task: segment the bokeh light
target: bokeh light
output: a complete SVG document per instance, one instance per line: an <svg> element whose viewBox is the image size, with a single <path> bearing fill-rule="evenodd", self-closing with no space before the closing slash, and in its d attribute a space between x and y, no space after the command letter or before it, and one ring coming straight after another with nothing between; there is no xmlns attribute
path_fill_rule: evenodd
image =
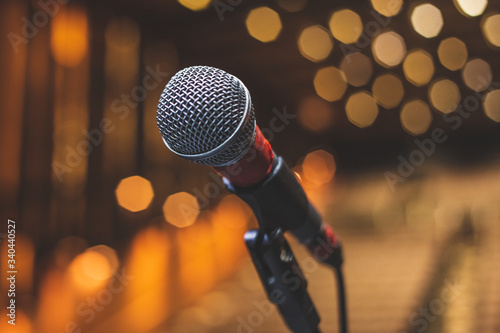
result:
<svg viewBox="0 0 500 333"><path fill-rule="evenodd" d="M392 31L388 31L381 34L374 38L372 44L372 52L376 61L381 65L387 68L395 67L400 64L403 60L406 54L406 45L404 39L398 34Z"/></svg>
<svg viewBox="0 0 500 333"><path fill-rule="evenodd" d="M90 291L105 284L107 280L111 277L114 271L112 266L117 267L117 262L118 260L116 254L111 248L110 251L96 250L94 248L90 248L81 254L75 257L70 266L69 271L74 282L79 289L86 291Z"/></svg>
<svg viewBox="0 0 500 333"><path fill-rule="evenodd" d="M454 111L457 107L460 101L461 97L460 91L458 86L452 81L448 79L443 79L435 82L430 85L429 90L429 99L432 105L439 111L443 113L449 113Z"/></svg>
<svg viewBox="0 0 500 333"><path fill-rule="evenodd" d="M425 133L429 128L432 121L432 117L430 109L427 104L420 100L415 100L405 104L401 110L400 117L401 123L405 131L413 135L417 135Z"/></svg>
<svg viewBox="0 0 500 333"><path fill-rule="evenodd" d="M428 38L432 38L437 36L440 32L443 26L443 18L440 10L436 7L428 3L417 5L413 10L410 18L413 27L416 32L424 37Z"/></svg>
<svg viewBox="0 0 500 333"><path fill-rule="evenodd" d="M438 56L442 65L451 71L455 71L461 69L465 64L467 60L468 56L467 48L464 42L459 39L454 37L450 37L440 42L438 49Z"/></svg>
<svg viewBox="0 0 500 333"><path fill-rule="evenodd" d="M221 220L219 221L230 228L245 229L248 223L254 216L252 211L249 206L244 203L240 198L233 194L225 196L219 203L217 207L217 218Z"/></svg>
<svg viewBox="0 0 500 333"><path fill-rule="evenodd" d="M131 176L120 181L115 191L116 197L119 205L124 208L132 212L137 212L148 208L153 199L154 195L153 189L149 181L140 176Z"/></svg>
<svg viewBox="0 0 500 333"><path fill-rule="evenodd" d="M331 52L333 48L333 42L330 34L327 29L319 25L315 25L304 29L301 33L298 39L298 46L301 53L304 57L312 61L317 62L326 59Z"/></svg>
<svg viewBox="0 0 500 333"><path fill-rule="evenodd" d="M454 0L454 3L457 9L464 15L468 17L475 17L481 15L484 11L489 1L485 0Z"/></svg>
<svg viewBox="0 0 500 333"><path fill-rule="evenodd" d="M309 96L302 99L298 107L298 118L299 122L304 128L313 132L322 132L330 128L333 123L334 117L334 112L330 103L327 102L323 99L316 96Z"/></svg>
<svg viewBox="0 0 500 333"><path fill-rule="evenodd" d="M87 53L88 47L88 37L87 16L83 9L76 7L61 7L59 13L52 18L51 43L52 52L55 60L61 65L68 67L72 67L77 65L82 62Z"/></svg>
<svg viewBox="0 0 500 333"><path fill-rule="evenodd" d="M430 54L423 50L419 49L413 51L408 54L403 63L404 74L407 80L413 84L417 86L421 86L427 84L431 79L434 74L434 65L433 60Z"/></svg>
<svg viewBox="0 0 500 333"><path fill-rule="evenodd" d="M302 169L304 177L309 181L316 185L323 185L328 183L332 180L336 170L336 164L334 159L332 155L324 150L317 150L307 154L302 164Z"/></svg>
<svg viewBox="0 0 500 333"><path fill-rule="evenodd" d="M347 116L350 122L359 127L362 128L372 125L378 115L379 110L377 105L374 99L371 94L365 91L361 91L350 96L347 101L345 107Z"/></svg>
<svg viewBox="0 0 500 333"><path fill-rule="evenodd" d="M196 198L192 195L188 193L184 192L179 192L169 196L166 200L163 206L163 211L165 219L167 222L179 228L184 228L189 226L193 224L196 220L200 211L198 202Z"/></svg>
<svg viewBox="0 0 500 333"><path fill-rule="evenodd" d="M391 17L397 15L401 10L403 4L403 0L371 0L371 3L374 9L379 13L387 17Z"/></svg>
<svg viewBox="0 0 500 333"><path fill-rule="evenodd" d="M210 5L211 1L212 0L178 0L179 3L183 6L193 11L199 11L205 9Z"/></svg>
<svg viewBox="0 0 500 333"><path fill-rule="evenodd" d="M487 116L487 117L496 122L500 122L500 90L497 89L490 92L486 95L484 100L483 103L484 111Z"/></svg>
<svg viewBox="0 0 500 333"><path fill-rule="evenodd" d="M304 9L307 4L307 0L277 0L278 5L285 10L289 12L298 12Z"/></svg>
<svg viewBox="0 0 500 333"><path fill-rule="evenodd" d="M332 66L320 69L316 74L314 80L314 86L317 94L324 99L330 102L338 100L342 97L345 92L347 88L347 83L346 78L344 73L338 69Z"/></svg>
<svg viewBox="0 0 500 333"><path fill-rule="evenodd" d="M462 76L463 80L467 87L477 92L482 91L489 87L492 81L492 73L490 65L485 61L481 59L473 59L466 63L462 71Z"/></svg>
<svg viewBox="0 0 500 333"><path fill-rule="evenodd" d="M363 30L363 25L360 16L356 13L351 10L347 9L343 9L333 13L329 21L329 27L334 37L343 43L347 44L351 44L356 42L359 38Z"/></svg>
<svg viewBox="0 0 500 333"><path fill-rule="evenodd" d="M404 88L402 83L400 79L395 75L391 73L387 73L377 77L373 83L372 90L373 96L378 104L387 109L393 108L399 105L404 95Z"/></svg>
<svg viewBox="0 0 500 333"><path fill-rule="evenodd" d="M492 45L496 47L500 47L500 14L495 14L487 17L482 24L482 28L483 34L486 40Z"/></svg>
<svg viewBox="0 0 500 333"><path fill-rule="evenodd" d="M246 19L246 26L248 31L251 36L258 40L262 42L270 42L275 40L279 35L281 31L282 27L280 16L273 10L268 7L258 7L260 8L253 9L248 15Z"/></svg>
<svg viewBox="0 0 500 333"><path fill-rule="evenodd" d="M345 74L347 81L351 86L360 87L368 83L373 73L373 68L372 63L369 57L359 52L355 52L347 55L343 58L340 67L341 71Z"/></svg>

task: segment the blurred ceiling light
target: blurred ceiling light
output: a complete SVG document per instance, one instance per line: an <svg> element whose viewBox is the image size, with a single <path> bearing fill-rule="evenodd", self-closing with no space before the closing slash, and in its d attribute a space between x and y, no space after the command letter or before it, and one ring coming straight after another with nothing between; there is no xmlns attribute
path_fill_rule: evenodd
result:
<svg viewBox="0 0 500 333"><path fill-rule="evenodd" d="M322 185L327 183L331 181L335 173L336 169L336 164L333 156L329 153L323 150L318 150L310 153L306 156L302 165L303 175L311 182L316 185Z"/></svg>
<svg viewBox="0 0 500 333"><path fill-rule="evenodd" d="M333 42L330 34L327 29L319 25L315 25L304 29L301 33L298 39L298 46L301 53L304 57L312 61L317 62L326 59L331 52L333 48Z"/></svg>
<svg viewBox="0 0 500 333"><path fill-rule="evenodd" d="M369 93L365 91L361 91L350 96L348 99L345 107L347 116L350 122L359 127L362 128L372 125L378 115L379 110L377 105L373 97Z"/></svg>
<svg viewBox="0 0 500 333"><path fill-rule="evenodd" d="M281 31L282 25L279 14L273 10L268 7L264 6L251 10L246 19L246 26L248 31L251 36L258 40L262 42L269 42L273 41L277 38Z"/></svg>
<svg viewBox="0 0 500 333"><path fill-rule="evenodd" d="M443 66L452 71L460 70L465 64L468 58L468 54L466 46L464 42L459 39L454 37L450 37L440 42L438 49L438 56Z"/></svg>
<svg viewBox="0 0 500 333"><path fill-rule="evenodd" d="M440 32L443 26L443 18L441 12L438 8L433 5L428 3L424 3L415 7L413 10L410 18L414 29L417 33L427 38L432 38L437 36Z"/></svg>
<svg viewBox="0 0 500 333"><path fill-rule="evenodd" d="M500 47L500 14L496 14L494 15L488 16L484 21L482 25L482 29L484 36L488 42L492 44L493 46Z"/></svg>
<svg viewBox="0 0 500 333"><path fill-rule="evenodd" d="M136 22L126 17L125 17L111 19L106 27L105 31L105 35L106 43L111 46L124 50L128 50L133 49L139 46L140 38L140 33L139 28Z"/></svg>
<svg viewBox="0 0 500 333"><path fill-rule="evenodd" d="M452 81L448 79L443 79L433 83L429 88L429 99L432 105L438 110L443 113L449 113L454 111L457 107L460 101L461 97L460 91L458 86Z"/></svg>
<svg viewBox="0 0 500 333"><path fill-rule="evenodd" d="M307 0L278 0L277 2L280 7L285 10L289 12L298 12L304 9L307 3Z"/></svg>
<svg viewBox="0 0 500 333"><path fill-rule="evenodd" d="M316 96L308 96L300 101L298 108L298 118L299 122L302 126L308 130L315 132L321 132L326 130L330 128L333 123L334 116L334 112L330 104L323 99Z"/></svg>
<svg viewBox="0 0 500 333"><path fill-rule="evenodd" d="M378 104L387 109L395 108L401 101L404 95L404 90L403 85L401 81L398 77L391 73L386 73L376 78L373 84L372 88L372 92L375 99Z"/></svg>
<svg viewBox="0 0 500 333"><path fill-rule="evenodd" d="M88 49L88 37L87 16L84 10L75 6L60 7L60 12L52 18L51 41L51 47L54 58L56 62L63 66L70 67L76 66L83 60L87 53Z"/></svg>
<svg viewBox="0 0 500 333"><path fill-rule="evenodd" d="M150 182L142 177L138 176L132 176L121 180L116 189L115 194L119 205L124 208L132 212L137 212L148 208L153 199L154 195L153 189Z"/></svg>
<svg viewBox="0 0 500 333"><path fill-rule="evenodd" d="M183 6L193 11L198 11L202 10L206 8L210 5L211 1L212 0L178 0L179 3Z"/></svg>
<svg viewBox="0 0 500 333"><path fill-rule="evenodd" d="M372 52L376 61L384 67L389 68L394 67L400 64L403 60L406 54L406 45L404 39L398 34L392 31L388 31L379 35L375 37L372 43Z"/></svg>
<svg viewBox="0 0 500 333"><path fill-rule="evenodd" d="M86 250L88 251L92 251L100 254L104 256L108 262L110 268L112 272L114 272L118 269L119 265L119 260L116 251L110 247L105 245L96 245Z"/></svg>
<svg viewBox="0 0 500 333"><path fill-rule="evenodd" d="M371 3L374 9L379 13L387 17L391 17L397 15L401 10L403 4L403 0L371 0Z"/></svg>
<svg viewBox="0 0 500 333"><path fill-rule="evenodd" d="M348 83L356 87L360 87L368 83L373 73L373 67L370 58L363 54L359 52L355 52L349 54L344 57L341 63L340 68L345 75Z"/></svg>
<svg viewBox="0 0 500 333"><path fill-rule="evenodd" d="M343 9L333 13L329 21L329 27L334 37L340 41L345 44L351 44L356 42L359 38L363 30L363 25L360 16L356 13L351 10L347 9Z"/></svg>
<svg viewBox="0 0 500 333"><path fill-rule="evenodd" d="M169 196L166 200L163 206L163 211L165 219L167 222L179 228L184 228L189 226L193 224L197 218L199 214L199 205L197 199L192 195L188 193L184 192L180 192Z"/></svg>
<svg viewBox="0 0 500 333"><path fill-rule="evenodd" d="M487 116L487 117L496 122L500 122L500 90L493 90L486 95L484 100L483 103L484 111Z"/></svg>
<svg viewBox="0 0 500 333"><path fill-rule="evenodd" d="M314 80L314 86L317 94L324 99L331 102L341 99L347 88L347 83L346 78L344 73L338 69L332 66L320 69L316 74Z"/></svg>
<svg viewBox="0 0 500 333"><path fill-rule="evenodd" d="M473 59L466 63L466 64L462 71L462 77L465 84L471 89L478 92L484 90L489 87L492 81L492 73L490 65L482 59Z"/></svg>
<svg viewBox="0 0 500 333"><path fill-rule="evenodd" d="M413 135L417 135L425 133L428 129L432 121L432 117L430 109L427 104L420 100L415 100L405 104L402 109L400 115L400 119L404 130Z"/></svg>
<svg viewBox="0 0 500 333"><path fill-rule="evenodd" d="M427 84L431 79L434 74L434 65L433 60L430 54L423 50L418 49L409 53L403 62L403 66L404 74L408 81L417 86L421 86Z"/></svg>
<svg viewBox="0 0 500 333"><path fill-rule="evenodd" d="M470 17L475 17L481 15L484 11L489 1L485 0L455 0L453 1L457 9L464 15Z"/></svg>

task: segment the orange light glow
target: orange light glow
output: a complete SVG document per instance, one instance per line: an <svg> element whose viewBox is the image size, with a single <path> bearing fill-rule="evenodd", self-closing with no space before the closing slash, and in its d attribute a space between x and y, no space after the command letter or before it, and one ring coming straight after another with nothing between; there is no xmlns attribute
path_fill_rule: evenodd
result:
<svg viewBox="0 0 500 333"><path fill-rule="evenodd" d="M67 323L73 321L76 314L75 310L77 305L77 299L72 285L68 279L66 274L60 270L52 270L47 273L40 285L40 292L39 296L36 327L38 332L65 332Z"/></svg>
<svg viewBox="0 0 500 333"><path fill-rule="evenodd" d="M401 10L403 4L403 0L371 0L372 5L375 10L381 14L387 17L391 17L397 15Z"/></svg>
<svg viewBox="0 0 500 333"><path fill-rule="evenodd" d="M193 11L199 11L205 9L210 5L211 1L212 0L178 0L179 3L183 6Z"/></svg>
<svg viewBox="0 0 500 333"><path fill-rule="evenodd" d="M312 152L307 155L302 164L303 175L311 182L316 185L323 185L328 183L332 180L336 170L336 166L335 161L332 155L327 152L323 150L318 150Z"/></svg>
<svg viewBox="0 0 500 333"><path fill-rule="evenodd" d="M413 10L411 14L411 22L416 32L424 37L428 38L432 38L437 36L440 32L443 26L443 18L441 12L438 8L433 5L428 3L424 3L416 6Z"/></svg>
<svg viewBox="0 0 500 333"><path fill-rule="evenodd" d="M15 326L8 323L9 317L7 317L7 310L0 311L0 315L4 320L0 320L0 332L11 333L35 333L35 330L33 329L33 325L29 317L20 309L16 309L16 317Z"/></svg>
<svg viewBox="0 0 500 333"><path fill-rule="evenodd" d="M373 67L370 58L363 54L359 52L355 52L349 54L344 57L341 63L340 68L342 72L344 72L348 83L353 86L360 87L368 83L373 73Z"/></svg>
<svg viewBox="0 0 500 333"><path fill-rule="evenodd" d="M496 47L500 47L500 14L495 14L487 17L484 21L482 25L482 28L483 34L486 40L492 45Z"/></svg>
<svg viewBox="0 0 500 333"><path fill-rule="evenodd" d="M124 268L125 274L130 277L124 289L127 307L124 311L123 317L121 321L123 326L121 330L128 330L132 332L146 332L155 327L167 317L170 310L170 306L168 300L168 288L170 284L171 275L169 271L170 253L170 238L166 232L155 227L150 227L137 234L133 241L131 248L130 255Z"/></svg>
<svg viewBox="0 0 500 333"><path fill-rule="evenodd" d="M432 117L430 109L428 105L420 100L415 100L405 104L402 109L400 114L400 118L403 128L409 133L413 135L417 135L425 133L429 128L432 121Z"/></svg>
<svg viewBox="0 0 500 333"><path fill-rule="evenodd" d="M332 102L341 99L347 88L347 82L345 74L341 71L335 67L331 66L318 70L314 78L314 85L317 95L330 102Z"/></svg>
<svg viewBox="0 0 500 333"><path fill-rule="evenodd" d="M488 88L492 81L493 77L491 67L487 62L481 59L474 59L467 62L462 71L462 76L463 80L467 87L477 92L482 91Z"/></svg>
<svg viewBox="0 0 500 333"><path fill-rule="evenodd" d="M363 25L360 16L355 12L351 10L347 9L343 9L333 13L329 21L329 26L332 33L334 37L343 43L347 44L351 44L356 42L360 37L363 30Z"/></svg>
<svg viewBox="0 0 500 333"><path fill-rule="evenodd" d="M163 211L165 219L167 222L179 228L184 228L189 226L193 224L196 220L200 211L198 202L196 198L192 195L188 193L184 192L180 192L169 196L166 200L163 206Z"/></svg>
<svg viewBox="0 0 500 333"><path fill-rule="evenodd" d="M282 27L281 20L279 14L273 10L268 7L260 7L252 10L249 14L246 20L246 26L248 31L251 36L258 40L262 42L270 42L275 40L279 35L281 31Z"/></svg>
<svg viewBox="0 0 500 333"><path fill-rule="evenodd" d="M70 265L69 270L71 276L77 288L78 288L84 292L89 292L103 286L112 275L111 265L107 258L102 254L89 248L88 250L77 256Z"/></svg>
<svg viewBox="0 0 500 333"><path fill-rule="evenodd" d="M331 52L333 48L333 42L329 32L325 28L320 25L314 25L304 29L301 33L298 39L298 45L300 53L306 58L311 61L318 62L326 59Z"/></svg>
<svg viewBox="0 0 500 333"><path fill-rule="evenodd" d="M76 7L61 6L59 13L52 18L51 41L52 52L56 61L60 64L67 67L72 67L78 65L87 54L88 44L88 26L86 13L83 9Z"/></svg>
<svg viewBox="0 0 500 333"><path fill-rule="evenodd" d="M150 182L142 177L138 176L133 176L121 180L117 187L115 192L118 203L120 206L132 212L137 212L145 209L149 206L153 199L154 195L153 189Z"/></svg>
<svg viewBox="0 0 500 333"><path fill-rule="evenodd" d="M16 275L16 290L20 292L27 292L31 291L33 284L34 249L33 243L29 237L19 232L16 235L16 269L23 274ZM12 270L7 267L8 260L0 260L0 267L1 270L0 275L0 286L2 290L8 290L7 271ZM7 259L8 247L7 237L0 241L0 253L4 253Z"/></svg>
<svg viewBox="0 0 500 333"><path fill-rule="evenodd" d="M400 64L403 60L406 54L406 44L403 38L398 34L392 31L381 33L381 34L374 38L372 44L372 52L376 61L381 65L387 68L395 67Z"/></svg>
<svg viewBox="0 0 500 333"><path fill-rule="evenodd" d="M438 55L441 63L448 69L454 71L461 69L465 64L467 60L468 56L467 48L464 42L459 39L454 37L449 37L451 38L444 39L440 44L438 48Z"/></svg>
<svg viewBox="0 0 500 333"><path fill-rule="evenodd" d="M431 79L434 74L435 69L433 60L431 55L425 51L421 49L417 49L409 53L406 57L403 64L403 68L405 76L409 82L417 86L421 86L427 84Z"/></svg>
<svg viewBox="0 0 500 333"><path fill-rule="evenodd" d="M404 89L403 85L401 81L398 77L391 73L386 73L376 78L373 84L372 88L372 92L375 99L378 104L387 109L393 108L399 105L404 95Z"/></svg>
<svg viewBox="0 0 500 333"><path fill-rule="evenodd" d="M345 107L347 116L350 122L358 127L363 128L371 126L377 117L379 112L378 107L374 99L371 94L365 91L361 91L350 96L347 101Z"/></svg>

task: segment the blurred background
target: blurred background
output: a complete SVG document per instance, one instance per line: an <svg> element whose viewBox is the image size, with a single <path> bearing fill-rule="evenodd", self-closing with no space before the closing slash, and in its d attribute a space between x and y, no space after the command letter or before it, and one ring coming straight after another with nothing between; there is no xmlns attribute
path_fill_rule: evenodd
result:
<svg viewBox="0 0 500 333"><path fill-rule="evenodd" d="M287 332L283 323L266 298L243 243L243 232L257 226L249 208L223 188L217 175L208 168L180 159L167 150L156 127L156 106L163 87L175 72L190 65L216 66L239 77L251 91L258 123L274 148L294 170L311 200L343 239L349 315L351 332L500 332L500 61L500 2L496 0L405 1L401 0L328 1L296 0L251 1L233 0L124 1L0 0L0 29L2 37L0 92L1 283L1 332L157 332ZM309 290L322 318L322 332L337 332L336 293L333 273L313 261L294 240L290 239L309 282ZM8 241L7 230L8 218L16 222L16 326L8 324Z"/></svg>

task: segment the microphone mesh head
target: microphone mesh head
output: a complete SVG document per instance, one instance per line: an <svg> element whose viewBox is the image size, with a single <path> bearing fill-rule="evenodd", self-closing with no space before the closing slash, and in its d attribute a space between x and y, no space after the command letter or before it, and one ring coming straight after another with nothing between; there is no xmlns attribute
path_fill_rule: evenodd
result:
<svg viewBox="0 0 500 333"><path fill-rule="evenodd" d="M184 158L203 164L214 166L222 166L234 163L242 157L254 143L255 137L255 117L249 93L244 85L236 77L216 68L205 66L192 66L184 69L175 74L166 86L159 101L157 113L157 124L164 141L170 150Z"/></svg>

